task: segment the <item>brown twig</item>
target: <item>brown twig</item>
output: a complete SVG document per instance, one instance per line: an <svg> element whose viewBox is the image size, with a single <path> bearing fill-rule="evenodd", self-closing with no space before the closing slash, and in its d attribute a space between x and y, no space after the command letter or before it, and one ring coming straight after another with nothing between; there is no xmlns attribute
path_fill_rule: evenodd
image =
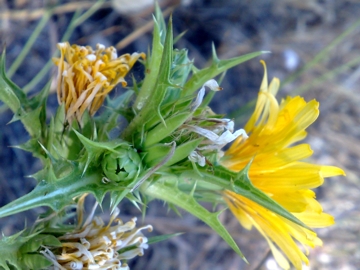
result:
<svg viewBox="0 0 360 270"><path fill-rule="evenodd" d="M17 20L21 21L25 20L30 21L38 19L42 16L43 16L47 9L48 8L42 8L31 11L27 10L29 9L12 11L7 10L3 12L0 13L0 20ZM87 9L94 5L94 1L86 1L82 2L75 2L64 4L53 9L53 14L60 14L73 12L77 10L78 9ZM99 9L107 8L111 6L111 2L107 2L102 5Z"/></svg>
<svg viewBox="0 0 360 270"><path fill-rule="evenodd" d="M153 28L154 22L155 21L151 20L144 25L139 28L117 43L115 47L119 50L127 46L135 40L141 36L148 32ZM166 17L174 10L175 6L172 6L168 8L163 12L163 16Z"/></svg>

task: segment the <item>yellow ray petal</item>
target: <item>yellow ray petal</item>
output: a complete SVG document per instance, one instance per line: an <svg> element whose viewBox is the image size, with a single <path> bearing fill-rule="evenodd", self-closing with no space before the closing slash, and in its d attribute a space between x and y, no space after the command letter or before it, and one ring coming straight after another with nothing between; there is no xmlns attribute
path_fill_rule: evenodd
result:
<svg viewBox="0 0 360 270"><path fill-rule="evenodd" d="M252 184L281 205L309 227L324 227L332 225L334 221L333 217L323 212L321 205L316 201L314 192L310 190L323 184L324 178L339 175L345 175L344 171L337 167L318 165L302 161L310 157L313 153L309 145L305 144L293 145L307 136L305 129L315 121L319 114L319 103L314 100L307 102L301 97L288 97L282 100L279 106L275 98L279 85L278 79L274 79L268 87L266 65L262 62L265 70L259 93L255 110L245 127L249 136L246 140L242 138L238 138L225 153L221 163L226 167L235 171L240 171L251 162L248 174ZM297 269L301 269L303 263L308 264L308 260L304 253L297 246L295 240L306 248L323 244L313 231L312 232L277 215L248 199L233 192L225 190L223 198L234 215L245 228L250 229L254 226L264 236L270 247L276 260L282 268L286 269L290 267L285 257L280 253L279 248Z"/></svg>

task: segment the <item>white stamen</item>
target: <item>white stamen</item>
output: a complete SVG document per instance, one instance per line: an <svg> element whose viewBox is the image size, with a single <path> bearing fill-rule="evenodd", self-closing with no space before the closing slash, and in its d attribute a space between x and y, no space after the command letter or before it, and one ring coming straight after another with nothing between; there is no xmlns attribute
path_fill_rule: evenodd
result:
<svg viewBox="0 0 360 270"><path fill-rule="evenodd" d="M199 166L204 167L206 163L206 161L205 157L200 154L196 151L192 151L188 157L190 161L194 162L199 164Z"/></svg>
<svg viewBox="0 0 360 270"><path fill-rule="evenodd" d="M96 56L94 54L90 54L85 57L90 61L93 62L96 60Z"/></svg>
<svg viewBox="0 0 360 270"><path fill-rule="evenodd" d="M203 86L203 87L205 86L209 88L210 88L210 90L214 91L218 91L222 90L222 89L214 79L210 79L212 80L209 80L206 82L205 83Z"/></svg>
<svg viewBox="0 0 360 270"><path fill-rule="evenodd" d="M219 136L215 143L218 144L226 144L234 140L241 135L245 138L243 139L247 139L248 137L245 131L246 130L240 129L232 133L228 130L227 130Z"/></svg>
<svg viewBox="0 0 360 270"><path fill-rule="evenodd" d="M196 110L201 104L203 100L205 93L205 87L207 87L211 90L213 91L217 91L222 90L222 89L214 79L211 79L204 83L197 95L196 99L191 106L191 110L192 112Z"/></svg>
<svg viewBox="0 0 360 270"><path fill-rule="evenodd" d="M98 78L99 76L100 80L101 81L106 81L107 80L106 76L101 73L102 72L98 72L95 74L95 78Z"/></svg>
<svg viewBox="0 0 360 270"><path fill-rule="evenodd" d="M83 267L83 263L80 261L73 261L69 263L65 266L69 266L71 270L72 269L82 269Z"/></svg>
<svg viewBox="0 0 360 270"><path fill-rule="evenodd" d="M62 42L57 44L59 48L59 49L64 48L68 47L67 46L67 43L66 42Z"/></svg>
<svg viewBox="0 0 360 270"><path fill-rule="evenodd" d="M195 126L185 125L185 127L205 137L212 141L216 141L219 136L215 133L212 131L199 127Z"/></svg>
<svg viewBox="0 0 360 270"><path fill-rule="evenodd" d="M234 132L234 121L229 119L224 119L226 118L222 119L223 120L226 122L225 128L231 132Z"/></svg>
<svg viewBox="0 0 360 270"><path fill-rule="evenodd" d="M220 135L221 136L218 135L214 132L200 127L187 125L183 125L187 128L205 137L211 141L213 145L209 145L199 148L200 149L220 149L221 147L234 140L241 135L245 139L249 138L248 137L244 129L240 129L236 131L233 133L229 130L227 130Z"/></svg>
<svg viewBox="0 0 360 270"><path fill-rule="evenodd" d="M136 218L134 218L124 224L117 216L120 211L117 207L113 213L107 226L104 227L105 224L101 218L94 215L94 211L98 203L96 203L92 211L84 224L72 232L68 232L65 237L59 237L62 241L62 250L56 250L56 255L50 250L43 246L41 253L53 263L55 269L63 270L68 269L83 269L86 265L86 269L118 269L129 270L128 265L119 260L127 260L136 256L140 256L144 254L144 249L148 249L148 239L143 235L141 231L147 229L151 232L152 228L151 224L136 229ZM133 246L133 248L119 254L117 250L131 246ZM79 200L78 206L83 212L83 205L81 200ZM81 220L80 215L78 210L78 220Z"/></svg>
<svg viewBox="0 0 360 270"><path fill-rule="evenodd" d="M98 43L97 45L96 43L96 48L99 50L105 50L105 46L102 44Z"/></svg>
<svg viewBox="0 0 360 270"><path fill-rule="evenodd" d="M114 60L118 58L118 55L116 49L112 47L111 50L111 60Z"/></svg>
<svg viewBox="0 0 360 270"><path fill-rule="evenodd" d="M191 112L194 112L201 104L203 100L203 98L205 94L205 89L203 86L199 91L195 100L192 104L191 107Z"/></svg>

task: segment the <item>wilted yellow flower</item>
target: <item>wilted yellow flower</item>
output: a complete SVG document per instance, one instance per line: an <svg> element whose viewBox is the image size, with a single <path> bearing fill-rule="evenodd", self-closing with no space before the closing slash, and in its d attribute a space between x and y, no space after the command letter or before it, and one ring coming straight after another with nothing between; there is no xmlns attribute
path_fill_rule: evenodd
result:
<svg viewBox="0 0 360 270"><path fill-rule="evenodd" d="M84 112L87 108L92 116L101 106L106 96L117 84L121 83L124 88L127 84L124 78L137 60L141 57L145 60L145 54L141 53L125 54L119 57L117 55L116 48L112 47L105 48L105 45L97 44L95 52L90 46L69 45L68 41L64 43L59 43L58 47L61 53L60 58L54 58L53 61L58 67L57 82L57 95L59 104L65 103L66 119L71 122L75 117L80 122Z"/></svg>
<svg viewBox="0 0 360 270"><path fill-rule="evenodd" d="M331 226L334 222L333 217L322 212L322 208L315 198L315 193L310 190L323 184L324 178L344 174L343 170L338 167L317 165L301 161L311 156L313 152L308 144L294 144L305 138L307 134L305 129L317 119L319 112L319 103L314 100L307 102L301 97L288 97L279 104L275 98L280 83L278 79L274 78L268 87L266 67L263 61L265 72L261 86L255 110L245 127L248 138L239 137L226 152L223 161L223 165L232 170L239 171L251 162L249 173L249 177L255 187L266 193L270 197L281 205L308 226L313 228ZM251 229L253 225L267 240L276 260L282 268L286 269L290 267L287 260L278 249L279 247L297 269L302 269L302 262L308 263L308 259L295 243L295 239L305 246L313 247L323 244L315 233L292 222L274 213L246 198L230 191L223 191L224 198L230 209L235 216L246 229Z"/></svg>
<svg viewBox="0 0 360 270"><path fill-rule="evenodd" d="M136 228L136 218L131 219L129 222L123 223L121 219L116 217L119 213L119 209L116 209L112 215L107 226L100 217L94 216L97 206L97 202L86 220L83 224L84 201L86 194L79 199L77 211L78 215L78 228L72 232L67 233L57 238L62 242L62 247L58 250L51 250L45 247L42 253L47 258L54 264L55 269L114 269L127 270L129 268L125 261L144 254L144 249L148 248L148 240L141 232L141 230L153 231L151 225Z"/></svg>

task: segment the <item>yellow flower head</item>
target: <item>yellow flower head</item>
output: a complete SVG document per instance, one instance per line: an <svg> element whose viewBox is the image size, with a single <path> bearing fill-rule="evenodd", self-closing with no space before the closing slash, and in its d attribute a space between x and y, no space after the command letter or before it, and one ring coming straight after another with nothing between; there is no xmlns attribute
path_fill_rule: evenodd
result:
<svg viewBox="0 0 360 270"><path fill-rule="evenodd" d="M55 268L63 270L70 269L111 269L130 270L125 261L144 254L144 249L148 248L148 239L140 232L143 230L153 231L151 225L136 228L136 218L131 219L129 222L123 223L121 219L116 217L119 213L119 209L116 209L112 215L107 226L100 217L94 216L94 214L98 204L96 203L87 219L83 223L84 205L84 201L86 194L79 199L77 210L78 218L78 228L62 236L58 237L62 245L60 249L51 250L45 247L41 253L53 263Z"/></svg>
<svg viewBox="0 0 360 270"><path fill-rule="evenodd" d="M239 171L251 162L249 177L255 187L266 193L270 197L281 205L309 227L325 227L334 224L333 217L323 212L320 204L316 201L314 192L310 190L322 185L325 177L344 175L344 171L337 167L317 165L301 161L313 155L309 144L294 144L305 138L307 134L305 129L315 121L319 113L319 103L314 100L307 102L301 97L288 97L279 104L275 98L280 82L276 77L268 86L265 62L262 61L265 71L264 77L261 85L255 110L245 127L249 138L239 137L226 152L223 161L223 165L232 170ZM290 267L287 259L278 251L279 247L297 269L302 269L302 262L308 263L308 259L295 243L294 238L306 247L312 247L323 244L315 233L292 222L274 213L246 198L230 191L224 191L223 196L233 214L246 229L251 229L253 225L267 240L276 260L282 268L286 269Z"/></svg>
<svg viewBox="0 0 360 270"><path fill-rule="evenodd" d="M95 51L89 46L85 46L71 45L67 42L65 43L59 43L58 47L61 53L60 58L54 58L53 61L58 67L57 84L57 95L59 104L65 103L66 120L71 122L75 118L80 122L84 112L87 108L92 116L101 106L106 96L119 82L124 88L127 84L124 78L137 60L141 57L145 60L145 54L141 53L125 54L119 57L117 55L116 48L112 47L105 48L105 45L97 44Z"/></svg>

